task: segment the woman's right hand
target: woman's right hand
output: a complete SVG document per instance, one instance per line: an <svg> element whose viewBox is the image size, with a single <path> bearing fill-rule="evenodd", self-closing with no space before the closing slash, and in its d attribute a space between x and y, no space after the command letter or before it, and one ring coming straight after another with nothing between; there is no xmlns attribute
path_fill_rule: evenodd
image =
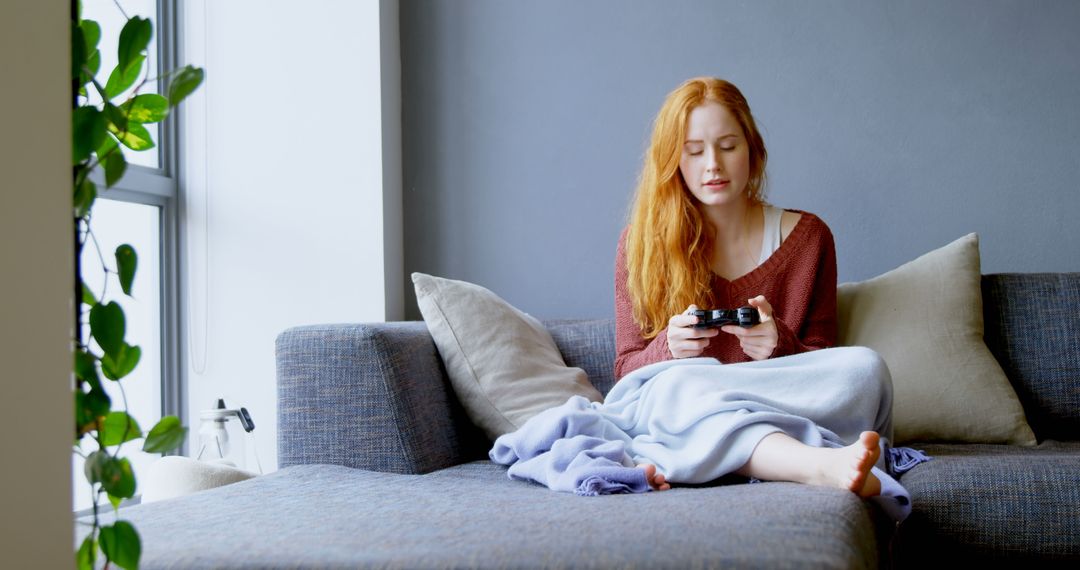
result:
<svg viewBox="0 0 1080 570"><path fill-rule="evenodd" d="M691 313L699 308L692 303L683 313L675 315L670 318L667 330L667 337L669 349L674 358L686 358L700 356L704 350L710 343L709 339L720 333L718 328L708 328L698 329L693 326L699 320Z"/></svg>

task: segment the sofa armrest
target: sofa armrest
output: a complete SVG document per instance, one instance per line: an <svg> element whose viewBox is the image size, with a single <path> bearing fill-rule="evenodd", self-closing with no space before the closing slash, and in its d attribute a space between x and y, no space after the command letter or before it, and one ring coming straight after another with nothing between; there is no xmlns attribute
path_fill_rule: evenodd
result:
<svg viewBox="0 0 1080 570"><path fill-rule="evenodd" d="M449 385L438 352L423 322L386 323L308 326L289 329L277 337L276 348L278 391L278 450L280 467L301 464L325 463L390 473L426 473L485 456L487 439L467 420Z"/></svg>

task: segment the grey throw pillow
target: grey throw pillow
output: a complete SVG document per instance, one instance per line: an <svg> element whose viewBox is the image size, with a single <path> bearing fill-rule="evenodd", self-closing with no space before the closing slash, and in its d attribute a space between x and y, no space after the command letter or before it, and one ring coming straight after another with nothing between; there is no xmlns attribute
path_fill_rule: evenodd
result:
<svg viewBox="0 0 1080 570"><path fill-rule="evenodd" d="M538 320L514 307L487 289L471 283L441 278L414 272L412 277L420 310L443 361L453 388L471 420L492 439L518 429L530 418L543 410L563 404L572 396L581 395L592 401L602 401L602 396L591 384L585 372L579 368L568 367L550 334Z"/></svg>

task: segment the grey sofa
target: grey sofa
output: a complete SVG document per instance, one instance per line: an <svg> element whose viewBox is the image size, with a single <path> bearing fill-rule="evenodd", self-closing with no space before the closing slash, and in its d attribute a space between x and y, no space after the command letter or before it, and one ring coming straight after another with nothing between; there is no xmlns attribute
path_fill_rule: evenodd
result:
<svg viewBox="0 0 1080 570"><path fill-rule="evenodd" d="M538 485L508 480L504 468L485 460L490 442L467 420L450 387L432 340L423 322L312 326L290 329L278 337L279 472L186 497L125 509L144 537L143 567L425 567L593 568L804 567L852 568L903 567L1005 560L1067 566L1080 560L1080 289L1080 274L984 275L983 284L987 343L1012 380L1040 442L1034 449L999 445L909 444L935 457L901 478L914 497L914 513L898 528L873 506L844 491L787 483L743 484L736 478L659 493L589 497L556 493ZM568 365L582 367L603 394L613 385L614 328L611 320L546 321Z"/></svg>

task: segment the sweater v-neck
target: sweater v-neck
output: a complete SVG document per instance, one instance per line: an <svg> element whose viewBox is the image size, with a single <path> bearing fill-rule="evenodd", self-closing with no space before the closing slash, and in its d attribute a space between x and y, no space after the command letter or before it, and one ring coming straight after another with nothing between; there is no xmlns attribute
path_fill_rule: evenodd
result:
<svg viewBox="0 0 1080 570"><path fill-rule="evenodd" d="M781 243L777 250L764 262L748 272L730 281L717 273L713 273L714 284L722 285L729 291L737 290L749 287L759 282L765 277L771 275L790 258L793 252L799 250L800 242L805 240L809 229L810 214L799 210L789 210L800 214L800 218L788 236Z"/></svg>

